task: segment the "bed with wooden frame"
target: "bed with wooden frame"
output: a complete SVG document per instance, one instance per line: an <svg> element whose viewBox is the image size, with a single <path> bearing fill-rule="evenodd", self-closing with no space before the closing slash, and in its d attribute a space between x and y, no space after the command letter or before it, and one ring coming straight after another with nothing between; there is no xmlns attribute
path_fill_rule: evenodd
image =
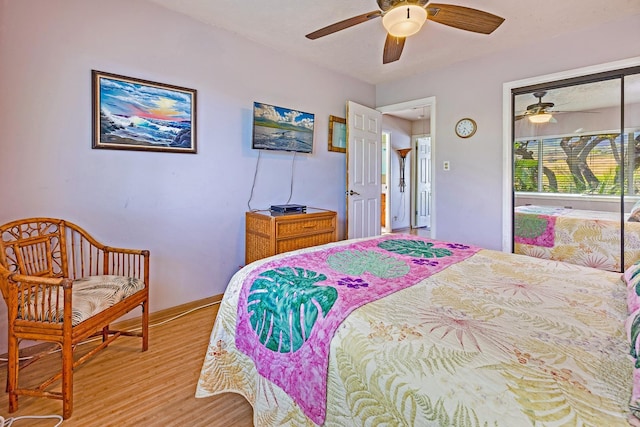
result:
<svg viewBox="0 0 640 427"><path fill-rule="evenodd" d="M464 244L436 241L409 235L385 235L379 237L338 242L279 255L254 262L233 275L225 294L212 332L195 394L200 398L233 391L242 395L253 405L255 426L375 425L448 426L625 426L634 418L629 405L633 386L633 361L625 322L629 323L628 295L633 286L626 286L621 274L572 264L483 249Z"/></svg>

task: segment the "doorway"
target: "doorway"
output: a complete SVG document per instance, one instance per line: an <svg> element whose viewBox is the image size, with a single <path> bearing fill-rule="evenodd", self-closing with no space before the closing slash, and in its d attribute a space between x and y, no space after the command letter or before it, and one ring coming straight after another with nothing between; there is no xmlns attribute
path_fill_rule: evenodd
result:
<svg viewBox="0 0 640 427"><path fill-rule="evenodd" d="M412 138L412 144L414 151L412 172L412 204L411 209L412 214L411 228L423 228L430 229L431 223L431 179L432 175L431 170L431 136L424 134L420 135L414 135Z"/></svg>
<svg viewBox="0 0 640 427"><path fill-rule="evenodd" d="M389 166L391 153L390 148L390 136L389 132L382 131L382 154L381 158L382 162L381 172L382 176L381 183L381 233L389 233L392 231L391 224L391 212L388 206L388 202L390 199L390 170Z"/></svg>
<svg viewBox="0 0 640 427"><path fill-rule="evenodd" d="M408 165L410 176L410 201L408 211L410 220L409 224L410 228L420 227L427 231L428 237L435 238L436 233L435 202L435 194L436 188L434 180L433 165L435 154L436 131L435 127L436 115L436 97L428 97L400 103L382 106L376 109L385 115L391 115L411 122L410 143L412 149ZM385 204L387 213L394 212L399 208L398 203L402 203L400 189L388 184L388 191ZM387 182L394 182L399 179L388 173ZM386 217L393 223L393 214ZM392 152L391 146L389 146L388 153ZM387 228L392 227L387 223Z"/></svg>

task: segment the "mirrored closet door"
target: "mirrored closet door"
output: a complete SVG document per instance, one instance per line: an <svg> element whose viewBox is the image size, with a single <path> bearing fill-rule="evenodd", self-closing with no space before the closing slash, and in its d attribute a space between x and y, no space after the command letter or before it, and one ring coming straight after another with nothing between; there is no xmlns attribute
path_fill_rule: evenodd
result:
<svg viewBox="0 0 640 427"><path fill-rule="evenodd" d="M558 260L613 271L622 271L624 267L640 259L640 202L637 214L633 208L640 196L640 67L522 88L512 89L513 127L513 252L537 257Z"/></svg>

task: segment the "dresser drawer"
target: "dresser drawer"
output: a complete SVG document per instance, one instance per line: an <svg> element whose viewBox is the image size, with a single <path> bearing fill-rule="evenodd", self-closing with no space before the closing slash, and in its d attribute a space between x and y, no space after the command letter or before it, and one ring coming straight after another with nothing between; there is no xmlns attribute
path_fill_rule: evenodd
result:
<svg viewBox="0 0 640 427"><path fill-rule="evenodd" d="M281 253L323 244L335 241L335 236L333 231L288 239L278 240L276 244L276 253Z"/></svg>
<svg viewBox="0 0 640 427"><path fill-rule="evenodd" d="M281 253L337 241L337 212L313 208L309 208L306 213L279 215L263 211L252 211L246 213L245 246L245 260L247 264L256 260Z"/></svg>
<svg viewBox="0 0 640 427"><path fill-rule="evenodd" d="M283 238L327 231L333 231L335 228L335 224L334 217L322 217L318 218L296 221L277 222L276 227L277 227L276 232L278 239Z"/></svg>

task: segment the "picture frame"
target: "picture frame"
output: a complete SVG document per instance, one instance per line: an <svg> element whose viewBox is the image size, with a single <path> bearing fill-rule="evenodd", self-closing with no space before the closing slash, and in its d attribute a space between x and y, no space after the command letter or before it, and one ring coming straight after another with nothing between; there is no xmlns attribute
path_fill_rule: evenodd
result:
<svg viewBox="0 0 640 427"><path fill-rule="evenodd" d="M329 117L329 127L328 146L328 150L336 152L346 153L346 119L331 115Z"/></svg>
<svg viewBox="0 0 640 427"><path fill-rule="evenodd" d="M92 149L108 149L188 153L197 154L196 131L196 107L197 90L99 71L92 69L92 126L93 130Z"/></svg>

